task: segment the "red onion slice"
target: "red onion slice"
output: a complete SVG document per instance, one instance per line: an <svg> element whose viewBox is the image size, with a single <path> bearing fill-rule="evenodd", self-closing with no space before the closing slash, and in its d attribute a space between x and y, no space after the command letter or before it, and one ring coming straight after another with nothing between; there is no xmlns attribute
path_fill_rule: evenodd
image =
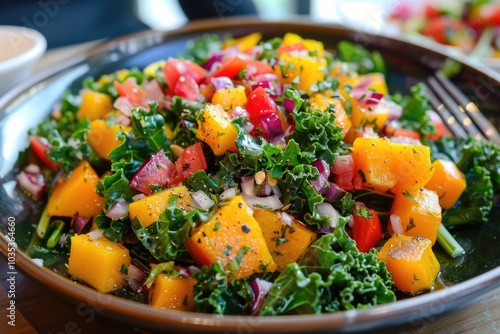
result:
<svg viewBox="0 0 500 334"><path fill-rule="evenodd" d="M248 196L243 195L245 202L250 208L255 209L263 209L261 208L272 210L277 210L283 207L283 205L279 198L275 195L268 196L264 197Z"/></svg>
<svg viewBox="0 0 500 334"><path fill-rule="evenodd" d="M105 214L108 218L115 219L119 219L125 216L128 212L128 203L122 198L118 198L107 213Z"/></svg>
<svg viewBox="0 0 500 334"><path fill-rule="evenodd" d="M250 283L254 298L251 304L251 315L257 315L260 310L267 295L273 285L273 283L264 280L259 278L257 278Z"/></svg>

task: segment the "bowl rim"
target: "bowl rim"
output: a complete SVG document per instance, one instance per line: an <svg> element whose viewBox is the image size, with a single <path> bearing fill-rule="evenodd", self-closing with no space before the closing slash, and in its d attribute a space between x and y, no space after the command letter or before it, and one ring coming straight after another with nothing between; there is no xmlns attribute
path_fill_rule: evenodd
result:
<svg viewBox="0 0 500 334"><path fill-rule="evenodd" d="M0 33L11 33L17 36L20 36L31 39L34 43L30 48L19 54L7 59L0 61L0 72L6 72L19 66L25 63L32 61L33 63L37 60L43 55L47 48L47 41L44 35L38 31L34 29L23 26L7 25L0 25Z"/></svg>
<svg viewBox="0 0 500 334"><path fill-rule="evenodd" d="M190 313L171 310L158 310L145 305L109 295L99 293L93 289L74 282L38 265L24 253L17 250L16 264L20 271L73 304L82 303L93 305L96 310L105 310L105 315L120 321L137 325L139 320L141 325L148 328L165 329L166 325L175 330L192 330L196 325L199 330L219 332L223 330L231 331L252 328L257 331L288 332L292 331L301 332L306 331L310 332L324 330L358 331L385 324L396 325L406 321L410 312L416 319L438 315L451 310L444 305L450 302L462 306L472 303L481 295L500 286L500 265L482 274L445 289L388 304L379 305L369 309L362 309L315 315L292 315L268 317L228 316L221 317L210 314ZM233 23L256 29L263 25L284 28L291 24L286 22L270 22L257 19L225 19L223 20L204 20L191 23L179 29L167 32L150 30L105 41L85 52L83 59L135 39L167 35L179 36L216 29L229 29ZM429 49L425 46L416 46L422 49L458 60L471 69L500 83L500 75L482 64L457 54ZM64 69L64 64L79 63L82 58L73 61L54 65L35 76L28 82L24 83L21 87L28 87ZM318 23L298 20L291 25L297 27L337 29L349 32L356 31L343 25ZM377 38L389 39L407 44L415 45L401 37L367 34ZM8 240L0 231L0 252L6 258ZM16 94L10 94L8 98L0 99L0 110L14 98ZM16 88L12 93L21 90Z"/></svg>

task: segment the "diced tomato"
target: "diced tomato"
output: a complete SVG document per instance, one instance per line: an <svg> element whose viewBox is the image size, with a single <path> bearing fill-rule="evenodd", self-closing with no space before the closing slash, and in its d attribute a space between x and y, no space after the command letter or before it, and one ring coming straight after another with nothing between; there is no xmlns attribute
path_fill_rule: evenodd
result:
<svg viewBox="0 0 500 334"><path fill-rule="evenodd" d="M212 75L214 77L226 76L230 78L233 78L237 76L240 71L246 67L247 63L246 61L237 56L233 56L223 61L221 67L215 71Z"/></svg>
<svg viewBox="0 0 500 334"><path fill-rule="evenodd" d="M176 174L172 180L168 184L169 187L177 184L185 180L192 174L200 170L207 170L207 165L203 150L201 143L198 142L184 149L183 154L175 161Z"/></svg>
<svg viewBox="0 0 500 334"><path fill-rule="evenodd" d="M416 131L408 129L395 129L393 133L392 134L393 137L404 137L411 138L416 140L420 140L420 134Z"/></svg>
<svg viewBox="0 0 500 334"><path fill-rule="evenodd" d="M377 244L383 237L381 224L378 216L374 210L367 208L363 203L357 203L353 213L353 218L354 222L352 228L352 236L356 243L357 248L361 252L367 252Z"/></svg>
<svg viewBox="0 0 500 334"><path fill-rule="evenodd" d="M30 136L30 144L33 151L43 164L48 167L55 170L59 168L59 164L54 161L48 156L48 152L50 152L52 148L49 142L45 138L38 136Z"/></svg>
<svg viewBox="0 0 500 334"><path fill-rule="evenodd" d="M248 95L246 108L249 115L250 120L254 125L258 126L259 124L258 120L261 117L271 113L278 113L278 109L274 101L265 90L263 87L260 86L255 89Z"/></svg>
<svg viewBox="0 0 500 334"><path fill-rule="evenodd" d="M307 49L303 42L299 42L299 43L281 46L278 49L278 55L281 55L282 53L286 53L288 54L294 51L300 51L307 50Z"/></svg>
<svg viewBox="0 0 500 334"><path fill-rule="evenodd" d="M145 161L131 179L129 186L134 189L138 190L148 195L154 193L152 188L157 187L161 190L173 177L176 171L175 165L165 154L163 149L160 150Z"/></svg>
<svg viewBox="0 0 500 334"><path fill-rule="evenodd" d="M200 90L198 85L194 79L190 77L179 76L181 77L179 79L175 85L173 93L181 97L185 98L189 100L197 100L197 99L200 94Z"/></svg>
<svg viewBox="0 0 500 334"><path fill-rule="evenodd" d="M438 16L429 20L427 23L420 31L422 34L433 38L436 42L444 44L449 44L453 38L452 34L458 34L466 29L465 23L457 19L449 17L442 16Z"/></svg>
<svg viewBox="0 0 500 334"><path fill-rule="evenodd" d="M199 65L188 60L169 58L166 62L163 68L163 73L165 81L167 85L167 91L172 93L177 83L182 76L185 78L191 78L197 85L203 80L206 75L206 70Z"/></svg>
<svg viewBox="0 0 500 334"><path fill-rule="evenodd" d="M117 82L119 81L114 81L114 85L119 95L126 98L135 107L143 105L143 100L146 96L146 93L142 87L138 85L134 78L128 78L123 83Z"/></svg>
<svg viewBox="0 0 500 334"><path fill-rule="evenodd" d="M341 155L343 156L338 156L334 164L332 164L331 173L335 175L334 181L336 185L343 189L347 191L353 190L353 178L355 173L353 160L352 155Z"/></svg>
<svg viewBox="0 0 500 334"><path fill-rule="evenodd" d="M435 111L430 111L429 116L430 114L432 124L434 125L436 129L436 133L431 135L428 135L427 138L431 140L438 140L443 136L447 137L452 135L451 134L441 118Z"/></svg>
<svg viewBox="0 0 500 334"><path fill-rule="evenodd" d="M434 18L439 16L443 13L442 12L435 4L428 2L426 2L424 6L424 17L428 19Z"/></svg>
<svg viewBox="0 0 500 334"><path fill-rule="evenodd" d="M252 77L263 74L274 74L274 71L270 65L262 61L256 60L247 60L246 63L246 70L248 77Z"/></svg>

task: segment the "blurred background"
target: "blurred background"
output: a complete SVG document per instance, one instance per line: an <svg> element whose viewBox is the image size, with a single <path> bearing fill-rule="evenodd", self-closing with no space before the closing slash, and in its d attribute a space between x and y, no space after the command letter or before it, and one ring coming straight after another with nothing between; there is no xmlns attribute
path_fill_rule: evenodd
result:
<svg viewBox="0 0 500 334"><path fill-rule="evenodd" d="M487 61L500 57L500 0L271 0L120 0L116 1L100 0L0 0L0 24L25 26L40 31L48 39L48 49L101 39L115 37L147 29L168 30L179 28L190 21L207 18L223 19L237 15L257 16L264 20L285 21L297 16L303 16L317 22L341 24L371 33L398 34L402 33L413 40L430 40Z"/></svg>

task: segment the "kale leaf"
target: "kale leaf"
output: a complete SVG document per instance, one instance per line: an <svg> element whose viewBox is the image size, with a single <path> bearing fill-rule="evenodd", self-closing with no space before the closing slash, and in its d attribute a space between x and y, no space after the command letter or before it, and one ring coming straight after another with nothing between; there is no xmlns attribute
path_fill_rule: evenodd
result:
<svg viewBox="0 0 500 334"><path fill-rule="evenodd" d="M447 226L482 223L488 221L488 216L493 206L493 196L500 193L500 147L494 143L484 140L477 140L471 137L459 138L454 138L442 137L439 141L435 142L432 141L427 144L431 147L432 156L432 160L440 158L453 161L466 178L467 186L457 202L452 208L443 212L443 224Z"/></svg>
<svg viewBox="0 0 500 334"><path fill-rule="evenodd" d="M347 63L351 63L356 65L356 71L360 74L364 74L372 72L386 73L386 66L384 61L382 57L378 51L371 52L365 48L358 44L348 41L341 41L337 47L337 51L342 61Z"/></svg>
<svg viewBox="0 0 500 334"><path fill-rule="evenodd" d="M278 276L268 294L260 311L260 315L305 314L331 312L361 308L366 308L377 305L396 301L391 275L383 261L377 261L376 250L364 253L358 251L353 240L348 236L345 230L347 219L342 218L332 234L324 235L311 245L298 263L289 264L282 273Z"/></svg>

